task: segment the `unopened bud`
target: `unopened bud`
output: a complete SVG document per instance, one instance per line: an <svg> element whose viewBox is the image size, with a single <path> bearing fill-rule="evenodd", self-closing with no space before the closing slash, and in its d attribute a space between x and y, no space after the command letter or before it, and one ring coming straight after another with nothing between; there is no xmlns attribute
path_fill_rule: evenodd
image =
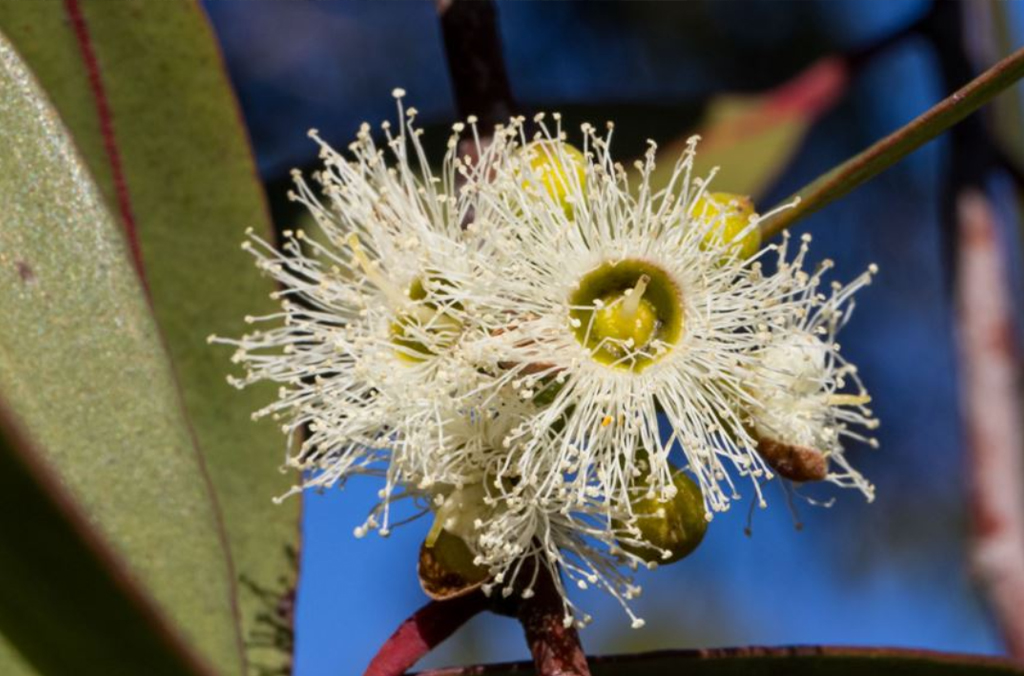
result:
<svg viewBox="0 0 1024 676"><path fill-rule="evenodd" d="M488 570L474 563L474 554L462 538L441 529L431 544L424 543L421 547L418 568L420 584L426 594L434 600L444 600L464 595L480 587L488 577Z"/></svg>
<svg viewBox="0 0 1024 676"><path fill-rule="evenodd" d="M528 144L521 151L528 160L531 169L549 196L561 205L568 217L573 218L573 206L567 198L571 194L583 195L586 182L586 158L581 151L568 143L550 140L542 140Z"/></svg>
<svg viewBox="0 0 1024 676"><path fill-rule="evenodd" d="M761 243L760 233L757 227L750 227L750 221L755 212L753 203L750 197L721 192L705 193L696 201L691 210L693 217L701 222L710 223L710 228L704 235L702 246L720 246L724 243L730 243L729 251L734 252L742 259L750 258L759 251Z"/></svg>
<svg viewBox="0 0 1024 676"><path fill-rule="evenodd" d="M640 537L648 546L624 544L623 549L650 563L665 564L680 560L694 551L704 538L708 524L701 490L698 485L682 471L677 471L672 478L677 492L673 498L662 501L655 497L646 497L633 503L632 507Z"/></svg>

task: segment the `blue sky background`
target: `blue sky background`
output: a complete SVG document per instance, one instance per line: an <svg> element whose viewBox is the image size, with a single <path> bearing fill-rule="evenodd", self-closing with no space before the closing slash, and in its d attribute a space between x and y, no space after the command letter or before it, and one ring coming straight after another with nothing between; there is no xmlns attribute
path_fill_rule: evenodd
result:
<svg viewBox="0 0 1024 676"><path fill-rule="evenodd" d="M649 627L635 632L612 601L596 592L580 592L577 600L598 619L582 636L590 653L720 645L813 643L904 646L999 654L1002 645L969 577L966 557L963 434L958 417L949 274L941 236L940 193L948 165L948 144L940 139L844 199L806 220L800 228L814 233L813 258L836 258L836 278L850 279L874 261L882 268L875 284L858 295L858 309L842 337L845 354L860 367L881 419L881 450L854 449L850 456L877 485L878 500L869 506L854 492L808 491L840 498L832 509L799 506L805 529L796 532L780 491L755 517L753 537L744 536L745 507L714 519L704 546L683 562L642 576L646 594L636 605ZM784 80L816 56L863 46L919 17L929 4L910 0L833 0L813 2L645 3L497 3L513 90L525 106L641 104L681 108L721 91L762 89ZM272 185L291 166L308 166L316 157L304 132L313 126L338 145L347 144L362 120L378 121L393 115L392 87L404 86L425 123L450 123L456 116L433 2L207 2L253 137L260 169ZM354 540L351 533L375 499L376 486L367 481L332 493L306 496L297 624L297 676L357 674L400 621L425 602L415 577L416 552L428 523L398 529L389 539ZM913 36L873 58L853 82L848 96L813 128L797 157L763 203L769 205L918 114L946 93L931 44ZM526 658L519 627L509 620L482 616L430 657L429 664ZM1020 8L1009 7L1016 36L1024 26ZM1006 196L1006 184L996 179L991 190Z"/></svg>

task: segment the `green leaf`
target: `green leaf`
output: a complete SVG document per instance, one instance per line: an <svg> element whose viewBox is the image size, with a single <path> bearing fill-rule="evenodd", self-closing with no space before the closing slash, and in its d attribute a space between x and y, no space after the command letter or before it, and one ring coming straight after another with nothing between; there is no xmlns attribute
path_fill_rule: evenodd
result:
<svg viewBox="0 0 1024 676"><path fill-rule="evenodd" d="M598 658L590 658L591 676L767 676L874 676L879 674L909 676L1007 676L1024 674L1020 666L1006 660L968 655L957 655L925 651L811 647L791 648L742 648L693 651L678 651ZM525 676L535 673L532 662L420 672L419 676Z"/></svg>
<svg viewBox="0 0 1024 676"><path fill-rule="evenodd" d="M4 406L0 406L0 579L17 583L0 585L0 626L38 670L44 674L75 676L200 676L213 674L167 622L149 598L139 590L124 564L99 537L37 450L19 430ZM17 667L5 674L30 672L26 665L16 662Z"/></svg>
<svg viewBox="0 0 1024 676"><path fill-rule="evenodd" d="M702 137L695 160L693 176L705 177L716 167L718 171L712 183L712 190L759 197L771 186L794 156L813 123L835 104L845 90L847 75L845 62L837 58L826 58L817 62L790 80L766 93L754 95L725 94L713 98L696 133ZM686 149L686 137L660 149L658 167L652 179L659 188L670 178L674 160Z"/></svg>
<svg viewBox="0 0 1024 676"><path fill-rule="evenodd" d="M229 569L211 496L162 344L141 288L127 258L119 227L110 217L57 115L7 40L0 38L0 125L5 143L0 148L0 204L4 204L0 245L0 393L87 517L131 568L132 573L204 657L226 674L241 672L239 645L233 621ZM8 594L28 581L3 575L0 586ZM19 506L20 514L31 526L36 515ZM16 664L0 664L3 674L18 673ZM71 569L83 564L69 553L65 565ZM39 612L58 614L63 610L40 605Z"/></svg>
<svg viewBox="0 0 1024 676"><path fill-rule="evenodd" d="M243 316L273 312L271 281L260 277L250 257L238 248L247 226L269 233L269 219L246 137L206 16L193 1L161 0L35 2L0 0L0 29L8 33L51 95L115 212L133 224L156 317L166 341L192 424L221 508L233 558L249 659L254 665L273 670L290 666L291 629L290 602L294 588L300 502L296 497L277 507L271 499L285 492L295 479L278 471L284 456L284 438L271 421L252 423L249 413L275 398L273 386L237 392L225 384L231 352L205 344L208 334L239 335L245 330ZM101 116L92 76L100 84L108 116ZM115 163L120 166L123 190L117 191Z"/></svg>

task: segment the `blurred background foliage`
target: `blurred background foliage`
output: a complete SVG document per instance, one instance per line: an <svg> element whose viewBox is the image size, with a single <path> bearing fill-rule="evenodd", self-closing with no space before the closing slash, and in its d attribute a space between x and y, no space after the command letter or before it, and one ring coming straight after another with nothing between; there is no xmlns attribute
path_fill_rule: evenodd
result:
<svg viewBox="0 0 1024 676"><path fill-rule="evenodd" d="M841 201L800 223L798 232L814 232L813 257L837 260L836 278L849 279L874 261L883 272L858 299L859 308L841 339L874 394L881 425L881 450L856 449L854 459L879 487L874 505L844 494L827 510L795 500L803 530L797 532L780 490L768 511L754 513L752 538L744 535L747 514L740 508L715 520L701 549L683 563L641 577L646 591L637 608L649 621L643 631L626 631L623 619L607 598L584 599L599 619L582 637L591 654L686 646L798 643L901 645L989 653L1003 650L967 570L963 426L959 423L951 285L950 180L968 168L998 197L1007 225L1019 223L1010 172L956 154L948 134ZM920 113L1024 38L1024 6L1009 2L944 2L869 0L802 1L498 3L498 17L512 88L525 110L561 110L570 120L616 121L616 144L623 159L640 153L648 136L665 146L700 128L710 144L712 124L746 113L765 130L741 126L715 150L718 190L752 190L767 207ZM304 135L311 126L337 145L347 143L360 122L393 118L392 87L403 86L438 146L456 115L439 24L432 3L258 2L240 5L206 0L250 129L260 168L281 226L298 217L280 202L289 168L312 166L315 150ZM349 534L372 499L374 487L353 485L343 493L306 497L296 665L301 676L327 674L356 650L363 664L381 641L422 599L410 570L421 535L416 527L400 529L388 540L353 541ZM433 664L526 657L518 626L497 617L480 617L428 659ZM766 106L766 94L834 54L848 57L848 73L807 107ZM1007 251L1019 251L1015 228L1004 231ZM999 130L1014 105L997 105ZM1019 258L1012 257L1013 280L1020 285ZM806 491L823 499L835 491Z"/></svg>

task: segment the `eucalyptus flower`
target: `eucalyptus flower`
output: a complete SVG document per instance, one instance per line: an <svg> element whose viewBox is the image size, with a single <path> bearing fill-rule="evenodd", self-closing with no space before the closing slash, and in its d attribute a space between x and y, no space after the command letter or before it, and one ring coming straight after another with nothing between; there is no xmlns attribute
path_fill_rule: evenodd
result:
<svg viewBox="0 0 1024 676"><path fill-rule="evenodd" d="M750 411L753 435L757 437L759 450L779 474L795 481L826 480L841 486L858 488L871 501L874 496L874 487L850 465L844 454L843 441L861 442L877 448L877 440L867 435L879 425L868 406L871 399L854 365L842 356L836 335L852 314L854 294L870 282L877 269L874 265L847 285L834 281L828 294L819 291L823 277L833 264L827 259L810 275L801 268L811 236L805 234L795 261L776 272L779 277L791 277L795 287L802 289L797 301L803 306L790 318L790 323L777 330L761 352L758 373L751 386L758 406Z"/></svg>
<svg viewBox="0 0 1024 676"><path fill-rule="evenodd" d="M760 217L740 201L707 192L709 182L691 177L697 139L692 139L662 188L653 188L656 146L652 143L632 174L613 159L610 148L612 125L604 136L585 124L582 153L567 152L559 117L552 133L538 115L539 132L530 140L523 119L514 120L493 142L503 147L480 195L490 217L472 226L486 263L479 266L501 281L487 280L474 297L472 359L489 367L491 387L513 387L524 397L548 402L509 433L504 445L522 449L507 460L504 471L536 485L540 495L571 494L582 500L596 493L611 504L626 505L645 499L671 500L677 490L672 478L680 466L694 475L703 494L708 519L740 495L733 475L750 479L761 504L760 480L773 474L748 423L748 411L765 411L765 394L749 386L761 372L767 348L782 334L796 331L816 276L766 273L768 266L788 270L785 245L755 246ZM537 154L567 171L538 170ZM745 215L738 227L735 214Z"/></svg>
<svg viewBox="0 0 1024 676"><path fill-rule="evenodd" d="M245 377L228 379L239 388L262 380L281 384L277 399L255 414L281 420L293 452L287 464L309 473L303 487L331 487L357 474L385 477L381 509L373 511L365 527L388 531L388 505L394 490L453 479L429 459L430 446L419 442L439 428L438 417L452 393L475 382L477 372L458 357L456 348L463 327L453 314L449 294L439 295L438 288L462 283L473 271L462 262L471 260L461 239L462 225L473 207L465 192L455 191L456 165L454 143L439 175L428 166L414 123L416 110L400 106L397 132L384 122L385 148L375 145L369 125L363 125L345 157L310 132L319 145L323 167L313 175L314 186L295 172L296 187L289 197L306 205L316 222L316 232L288 231L281 251L253 234L243 247L254 255L259 268L280 282L281 311L266 316L245 318L259 328L237 339L211 337L211 341L236 346L234 360L245 366Z"/></svg>
<svg viewBox="0 0 1024 676"><path fill-rule="evenodd" d="M366 124L343 155L313 134L324 165L308 182L298 173L292 198L306 205L316 221L316 232L287 231L281 251L254 235L246 245L260 268L280 282L281 312L246 320L260 327L238 339L211 338L233 346L246 374L230 381L240 387L265 380L281 384L277 399L255 414L279 420L294 451L287 462L305 473L300 489L341 486L354 475L381 479L379 497L356 536L423 517L431 521L421 552L421 583L438 598L482 586L486 594L530 598L539 575L549 576L563 599L566 626L587 624L567 588L601 588L618 600L637 627L643 624L628 605L640 591L632 572L683 559L700 544L712 515L740 497L738 477L748 478L762 507L761 483L776 474L802 481L787 469L805 451L833 470L812 478L870 489L844 458L840 442L874 426L856 370L841 358L834 339L868 274L826 297L817 292L826 264L813 274L803 272L807 243L790 259L788 239L762 247L754 205L745 197L709 191L710 181L691 176L697 141L694 137L659 189L655 187L655 145L628 171L611 156L612 125L604 135L584 124L582 151L566 144L558 114L553 134L540 114L532 139L522 117L482 134L474 119L454 125L439 172L432 169L414 123L416 112L400 103L397 129L381 125L387 143L378 148ZM411 513L397 520L391 509L398 500L413 504Z"/></svg>

